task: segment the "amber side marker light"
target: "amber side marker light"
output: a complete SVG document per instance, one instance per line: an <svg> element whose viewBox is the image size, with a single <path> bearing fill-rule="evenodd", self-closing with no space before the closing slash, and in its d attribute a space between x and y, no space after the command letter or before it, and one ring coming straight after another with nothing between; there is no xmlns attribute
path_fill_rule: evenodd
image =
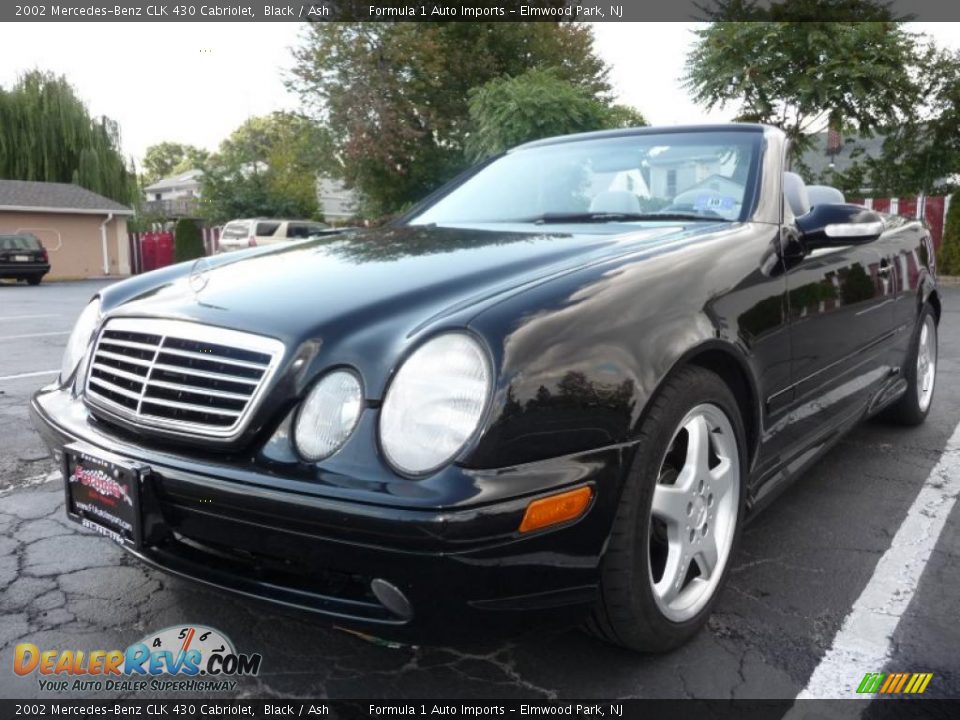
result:
<svg viewBox="0 0 960 720"><path fill-rule="evenodd" d="M519 528L520 533L529 532L569 521L580 517L589 505L593 492L592 487L587 486L536 500L529 504Z"/></svg>

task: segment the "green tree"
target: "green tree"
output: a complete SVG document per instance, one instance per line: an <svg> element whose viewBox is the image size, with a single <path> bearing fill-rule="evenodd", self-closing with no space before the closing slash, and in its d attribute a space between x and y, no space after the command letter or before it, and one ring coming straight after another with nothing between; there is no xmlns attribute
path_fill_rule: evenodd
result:
<svg viewBox="0 0 960 720"><path fill-rule="evenodd" d="M469 110L471 131L465 142L467 156L472 160L479 160L497 154L523 142L550 136L608 128L647 125L639 111L623 106L612 106L587 89L562 79L554 69L533 69L513 78L506 77L493 80L470 91Z"/></svg>
<svg viewBox="0 0 960 720"><path fill-rule="evenodd" d="M830 127L850 127L864 136L912 117L920 98L920 88L914 77L922 67L922 58L916 47L917 37L897 22L713 22L696 32L698 39L687 58L685 83L695 100L710 109L736 103L739 107L736 120L771 124L782 128L793 141L794 158L810 145L810 135ZM836 2L804 2L808 12L825 5L827 10Z"/></svg>
<svg viewBox="0 0 960 720"><path fill-rule="evenodd" d="M937 268L939 273L945 275L960 275L960 195L954 194L951 199L950 204L945 222L942 240L937 259Z"/></svg>
<svg viewBox="0 0 960 720"><path fill-rule="evenodd" d="M347 185L360 191L367 214L389 213L417 200L465 167L465 143L470 125L468 92L495 78L520 75L531 68L554 68L559 76L599 98L608 95L607 68L594 49L590 27L571 23L425 23L315 23L308 26L300 48L296 48L291 86L324 127L328 127L339 164L334 169Z"/></svg>
<svg viewBox="0 0 960 720"><path fill-rule="evenodd" d="M839 183L861 188L869 187L874 195L902 196L921 194L942 194L954 189L950 178L960 173L960 52L939 49L931 42L921 47L919 69L916 76L923 102L918 104L912 117L883 131L884 139L882 152L876 157L861 157L837 179Z"/></svg>
<svg viewBox="0 0 960 720"><path fill-rule="evenodd" d="M179 219L175 227L174 262L182 262L203 257L205 252L201 230L194 219Z"/></svg>
<svg viewBox="0 0 960 720"><path fill-rule="evenodd" d="M148 185L165 177L199 167L205 162L209 154L203 149L187 144L165 141L148 147L143 157L144 182Z"/></svg>
<svg viewBox="0 0 960 720"><path fill-rule="evenodd" d="M10 90L0 89L0 178L19 180L74 183L122 203L132 203L136 189L135 179L127 167L121 152L119 127L107 117L92 118L87 108L64 77L34 70L22 76Z"/></svg>
<svg viewBox="0 0 960 720"><path fill-rule="evenodd" d="M316 192L316 178L330 162L331 153L328 135L307 118L292 113L275 113L268 116L250 118L224 141L217 152L202 165L201 196L206 218L215 221L225 221L238 217L277 217L314 218L319 216Z"/></svg>

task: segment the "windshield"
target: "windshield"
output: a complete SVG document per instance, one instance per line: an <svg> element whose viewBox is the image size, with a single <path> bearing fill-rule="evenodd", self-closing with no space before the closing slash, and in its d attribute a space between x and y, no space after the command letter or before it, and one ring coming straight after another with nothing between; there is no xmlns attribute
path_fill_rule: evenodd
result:
<svg viewBox="0 0 960 720"><path fill-rule="evenodd" d="M743 220L751 213L761 140L760 133L719 131L642 134L568 142L516 150L492 162L415 217L409 223L448 225L485 223L554 222L567 216L570 222L624 222L663 219Z"/></svg>

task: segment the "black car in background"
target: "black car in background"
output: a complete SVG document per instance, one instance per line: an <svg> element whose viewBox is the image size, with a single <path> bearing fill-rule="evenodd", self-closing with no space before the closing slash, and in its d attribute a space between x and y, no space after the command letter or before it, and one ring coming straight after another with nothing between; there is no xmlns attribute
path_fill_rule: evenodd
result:
<svg viewBox="0 0 960 720"><path fill-rule="evenodd" d="M49 258L47 251L39 240L33 234L18 234L0 235L0 279L24 280L31 285L37 285L41 283L42 279L50 270Z"/></svg>
<svg viewBox="0 0 960 720"><path fill-rule="evenodd" d="M104 288L84 310L68 343L59 380L33 396L33 418L64 468L68 515L164 570L233 591L316 612L338 625L420 641L492 625L575 619L609 642L659 652L677 646L703 626L723 586L743 523L861 420L880 412L907 425L924 421L934 393L940 308L930 236L923 223L851 205L833 188L808 186L788 169L788 139L777 129L752 124L608 131L533 142L506 153L449 184L392 226L231 253L156 271Z"/></svg>

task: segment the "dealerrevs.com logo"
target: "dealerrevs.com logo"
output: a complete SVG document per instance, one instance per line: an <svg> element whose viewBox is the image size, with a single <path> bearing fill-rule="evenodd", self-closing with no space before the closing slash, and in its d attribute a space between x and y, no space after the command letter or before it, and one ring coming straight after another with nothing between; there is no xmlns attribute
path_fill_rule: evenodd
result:
<svg viewBox="0 0 960 720"><path fill-rule="evenodd" d="M237 653L231 641L216 629L197 625L170 627L147 636L123 650L74 650L42 649L31 643L17 644L14 654L14 672L21 677L36 674L40 690L52 692L98 691L135 692L147 690L160 691L233 691L238 684L237 677L255 676L259 673L262 657L259 653L245 654Z"/></svg>

